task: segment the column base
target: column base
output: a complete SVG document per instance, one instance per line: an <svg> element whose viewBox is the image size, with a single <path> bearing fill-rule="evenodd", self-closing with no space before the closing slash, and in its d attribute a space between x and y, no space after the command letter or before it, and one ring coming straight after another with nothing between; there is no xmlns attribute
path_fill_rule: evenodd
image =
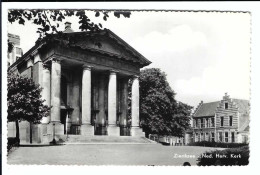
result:
<svg viewBox="0 0 260 175"><path fill-rule="evenodd" d="M50 142L50 135L48 133L48 124L46 123L42 123L41 126L41 143L46 144Z"/></svg>
<svg viewBox="0 0 260 175"><path fill-rule="evenodd" d="M107 128L108 135L111 136L120 136L120 127L119 127L115 125L109 125Z"/></svg>
<svg viewBox="0 0 260 175"><path fill-rule="evenodd" d="M64 135L64 124L63 124L59 122L55 122L55 135ZM52 125L54 124L52 123L51 123Z"/></svg>
<svg viewBox="0 0 260 175"><path fill-rule="evenodd" d="M89 136L94 136L94 126L93 126L89 124L82 124L81 127L80 135Z"/></svg>
<svg viewBox="0 0 260 175"><path fill-rule="evenodd" d="M20 144L25 144L29 143L30 131L29 133L30 123L26 121L21 121L19 124L20 140Z"/></svg>
<svg viewBox="0 0 260 175"><path fill-rule="evenodd" d="M132 127L131 130L131 136L144 137L145 137L145 133L141 130L143 129L139 127Z"/></svg>
<svg viewBox="0 0 260 175"><path fill-rule="evenodd" d="M59 122L52 122L48 124L47 129L47 136L45 141L49 141L49 142L53 141L53 133L54 135L53 131L54 131L53 127L54 127L53 123L55 123L55 138L56 142L63 142L66 136L64 134L64 124L63 124Z"/></svg>

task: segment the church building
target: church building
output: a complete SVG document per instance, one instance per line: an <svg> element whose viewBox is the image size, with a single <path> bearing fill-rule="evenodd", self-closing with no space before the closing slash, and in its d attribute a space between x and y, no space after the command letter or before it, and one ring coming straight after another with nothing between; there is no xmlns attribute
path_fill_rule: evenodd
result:
<svg viewBox="0 0 260 175"><path fill-rule="evenodd" d="M80 135L83 137L91 137L99 135L116 136L144 137L144 133L139 125L139 79L140 69L152 63L110 30L106 29L95 32L74 32L71 28L71 23L65 22L65 30L61 38L56 34L51 39L45 38L39 41L28 51L20 58L9 67L8 71L32 78L36 84L37 82L43 88L42 95L46 105L51 106L50 115L42 119L41 124L33 125L25 121L20 122L20 135L21 143L28 143L31 139L33 143L50 143L54 136L56 140L64 140L67 135ZM8 137L15 136L15 130L14 123L8 123ZM128 88L131 91L131 111L128 110Z"/></svg>

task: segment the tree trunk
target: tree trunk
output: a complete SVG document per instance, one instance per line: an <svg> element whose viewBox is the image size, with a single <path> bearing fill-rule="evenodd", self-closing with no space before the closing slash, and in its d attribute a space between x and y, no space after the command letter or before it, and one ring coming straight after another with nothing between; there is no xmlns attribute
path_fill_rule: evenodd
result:
<svg viewBox="0 0 260 175"><path fill-rule="evenodd" d="M19 126L19 121L17 120L15 121L16 125L16 139L18 143L18 147L20 144L20 139Z"/></svg>
<svg viewBox="0 0 260 175"><path fill-rule="evenodd" d="M30 144L32 144L32 122L30 122Z"/></svg>

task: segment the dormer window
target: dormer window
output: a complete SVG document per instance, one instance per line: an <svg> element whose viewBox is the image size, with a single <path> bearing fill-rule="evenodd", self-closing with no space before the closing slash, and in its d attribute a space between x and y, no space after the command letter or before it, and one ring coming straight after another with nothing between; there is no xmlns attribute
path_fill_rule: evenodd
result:
<svg viewBox="0 0 260 175"><path fill-rule="evenodd" d="M228 109L228 103L225 103L225 109Z"/></svg>

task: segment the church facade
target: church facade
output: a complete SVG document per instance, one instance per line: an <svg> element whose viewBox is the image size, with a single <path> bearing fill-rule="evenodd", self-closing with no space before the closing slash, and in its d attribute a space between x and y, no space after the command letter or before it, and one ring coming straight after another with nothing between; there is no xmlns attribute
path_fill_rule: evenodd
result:
<svg viewBox="0 0 260 175"><path fill-rule="evenodd" d="M71 28L71 24L67 22L62 40L57 36L52 37L50 40L44 39L38 42L27 52L19 59L9 67L8 71L32 78L36 84L37 82L43 88L42 95L46 105L51 106L50 115L42 119L41 124L33 125L25 121L20 122L20 135L21 143L28 143L31 137L32 142L39 143L49 143L54 136L58 140L63 139L67 134L87 136L101 135L116 136L144 136L144 134L139 126L139 76L141 68L150 64L151 62L111 31L106 29L95 32L74 32ZM8 137L15 135L15 129L14 124L8 123ZM129 115L128 104L128 88L131 92L131 115ZM131 81L131 88L128 87Z"/></svg>

